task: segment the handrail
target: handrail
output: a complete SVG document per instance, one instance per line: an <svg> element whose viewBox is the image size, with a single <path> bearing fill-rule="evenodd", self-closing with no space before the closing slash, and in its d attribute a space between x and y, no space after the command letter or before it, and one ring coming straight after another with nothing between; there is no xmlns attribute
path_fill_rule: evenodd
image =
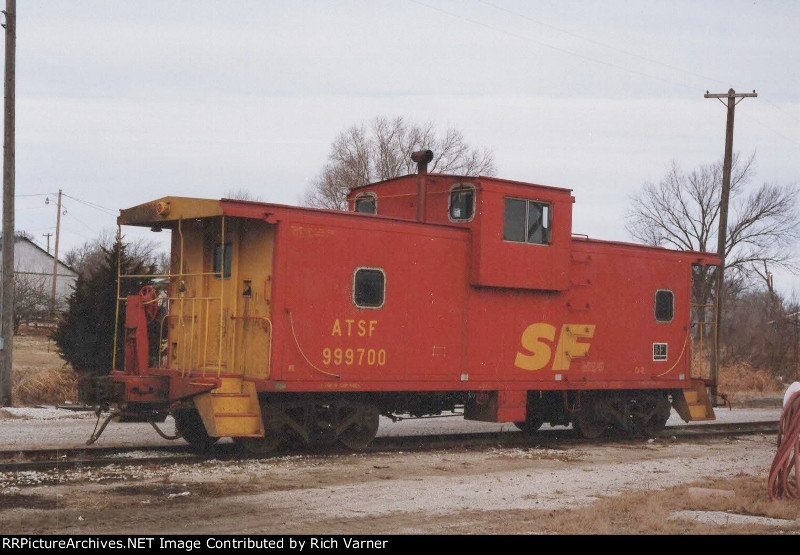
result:
<svg viewBox="0 0 800 555"><path fill-rule="evenodd" d="M707 330L713 330L718 326L718 322L716 318L716 301L709 303L690 303L690 309L702 309L698 315L698 318L704 318L692 322L692 325L696 325L698 329L698 352L705 353L707 349L705 337ZM710 320L706 320L706 309L713 309L714 317ZM710 368L711 379L715 382L713 366L716 362L712 359ZM692 362L690 359L690 377L698 377L692 374ZM701 367L699 377L703 377L705 373ZM692 347L691 351L694 352L694 340L692 340ZM714 337L716 342L716 333ZM711 354L716 357L715 353Z"/></svg>
<svg viewBox="0 0 800 555"><path fill-rule="evenodd" d="M125 274L120 277L127 278L164 278L183 277L210 276L216 276L220 274L220 272L193 272L191 273L179 273L175 274L171 273L165 274Z"/></svg>
<svg viewBox="0 0 800 555"><path fill-rule="evenodd" d="M218 331L219 336L218 339L217 376L218 378L221 374L222 346L222 337L224 310L224 286L226 252L225 231L225 216L222 216L221 221L221 250L220 271L221 273L219 282L220 288L219 326ZM205 376L205 369L203 373Z"/></svg>
<svg viewBox="0 0 800 555"><path fill-rule="evenodd" d="M172 244L179 252L172 254L178 257L177 266L173 265L167 273L153 274L122 274L121 259L117 260L117 284L113 363L115 370L118 359L117 353L120 333L119 324L123 308L120 304L129 298L121 296L123 279L163 279L169 282L167 293L150 302L166 302L167 313L159 322L158 338L159 344L159 366L172 368L183 377L197 368L199 376L220 376L223 372L223 357L227 356L225 366L231 368L238 364L244 368L246 362L235 361L234 355L237 336L243 332L238 326L225 323L228 316L231 321L259 321L266 335L267 372L271 364L273 341L273 325L269 316L227 315L237 309L235 304L226 312L238 272L238 265L225 265L229 248L226 243L227 218L223 215L216 220L218 234L216 238L220 243L220 267L211 271L189 272L186 266L186 241L181 218L173 229L178 235ZM179 345L177 356L170 354L173 348L171 342L167 347L167 353L163 359L160 350L165 338ZM212 329L212 313L218 317L217 330ZM219 278L218 290L207 277ZM212 332L217 336L217 346L214 350ZM230 280L225 277L227 267L231 268ZM204 296L186 296L195 292L204 293ZM118 226L118 238L122 237L121 226ZM213 357L216 349L215 362L208 357ZM231 353L229 357L225 354L230 349Z"/></svg>
<svg viewBox="0 0 800 555"><path fill-rule="evenodd" d="M114 333L113 341L112 364L112 370L117 370L116 362L117 354L119 320L120 288L121 281L120 277L121 271L121 227L119 224L118 227L117 238L115 247L117 250L117 290L116 294L117 300L115 308Z"/></svg>

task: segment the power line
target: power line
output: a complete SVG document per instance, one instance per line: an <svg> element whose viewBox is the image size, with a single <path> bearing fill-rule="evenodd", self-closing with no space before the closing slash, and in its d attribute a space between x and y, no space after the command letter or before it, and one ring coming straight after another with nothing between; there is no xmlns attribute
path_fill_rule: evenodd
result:
<svg viewBox="0 0 800 555"><path fill-rule="evenodd" d="M63 196L64 196L98 210L106 213L110 215L117 216L119 215L119 211L99 205L70 195L62 192Z"/></svg>
<svg viewBox="0 0 800 555"><path fill-rule="evenodd" d="M781 108L780 106L773 102L768 99L763 99L770 105L777 110L790 117L796 121L800 122L800 118Z"/></svg>
<svg viewBox="0 0 800 555"><path fill-rule="evenodd" d="M599 59L588 56L538 40L532 38L527 36L505 30L434 6L425 3L418 0L410 0L428 9L434 10L454 18L459 19L484 28L516 38L537 44L544 47L588 61L625 72L642 76L651 79L680 85L688 88L693 86L688 83L653 75Z"/></svg>
<svg viewBox="0 0 800 555"><path fill-rule="evenodd" d="M94 232L94 229L83 221L75 216L75 214L71 212L69 212L70 217L74 220L82 224L88 231L93 232ZM66 215L67 211L67 210L63 211Z"/></svg>
<svg viewBox="0 0 800 555"><path fill-rule="evenodd" d="M500 6L497 6L484 0L479 0L484 4L493 8L527 20L539 25L587 42L591 44L612 50L641 60L650 63L706 80L722 83L720 80L689 71L679 67L635 53L631 52L588 38L561 28L536 20L528 16Z"/></svg>
<svg viewBox="0 0 800 555"><path fill-rule="evenodd" d="M489 29L493 31L538 44L554 50L592 62L649 78L677 84L689 87L688 83L680 82L662 77L656 76L572 51L568 49L561 48L536 39L487 24L438 7L432 6L419 0L410 1L452 17ZM569 36L643 61L670 69L705 81L722 82L718 79L700 74L683 68L600 42L565 29L543 22L502 6L499 6L485 0L477 0L481 3L494 9L531 22ZM797 140L793 139L765 124L752 116L748 117L782 139L794 144L798 144ZM800 121L798 117L788 112L773 102L767 101L772 107L795 120Z"/></svg>

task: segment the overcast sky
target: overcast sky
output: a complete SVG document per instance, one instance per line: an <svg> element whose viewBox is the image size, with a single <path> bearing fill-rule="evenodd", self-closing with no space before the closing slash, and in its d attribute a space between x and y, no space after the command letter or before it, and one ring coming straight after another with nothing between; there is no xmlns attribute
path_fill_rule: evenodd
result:
<svg viewBox="0 0 800 555"><path fill-rule="evenodd" d="M726 107L703 93L758 92L737 105L734 152L757 155L756 183L791 183L800 180L800 1L666 1L342 0L334 1L22 0L17 2L16 117L16 228L29 232L44 249L56 226L55 194L64 193L59 254L116 228L116 211L168 195L220 198L235 190L246 190L267 202L296 204L325 163L332 140L344 129L382 115L461 129L470 145L493 150L499 177L572 189L575 200L573 231L602 239L631 241L623 225L630 198L646 181L658 182L673 159L687 170L723 159ZM784 290L800 290L797 276L780 274L777 283Z"/></svg>

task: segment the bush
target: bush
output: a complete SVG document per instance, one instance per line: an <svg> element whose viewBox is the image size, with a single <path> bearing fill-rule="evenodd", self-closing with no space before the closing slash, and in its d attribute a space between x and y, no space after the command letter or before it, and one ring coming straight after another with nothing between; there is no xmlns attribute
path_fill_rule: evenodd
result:
<svg viewBox="0 0 800 555"><path fill-rule="evenodd" d="M156 272L156 266L126 255L126 246L118 243L111 248L99 247L105 253L100 263L90 271L80 273L74 290L67 302L67 308L52 336L63 358L81 376L96 376L109 374L113 365L114 335L117 305L117 266L119 258L120 274L148 275ZM119 291L120 299L138 293L143 286L151 284L151 280L144 278L123 279ZM122 361L124 338L124 303L119 306L119 327L117 335L117 360ZM157 349L157 341L151 340L151 349Z"/></svg>

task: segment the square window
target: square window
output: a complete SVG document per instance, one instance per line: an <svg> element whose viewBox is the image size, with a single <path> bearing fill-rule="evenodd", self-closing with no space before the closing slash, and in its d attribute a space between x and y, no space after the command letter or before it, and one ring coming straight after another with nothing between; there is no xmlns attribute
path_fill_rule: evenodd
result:
<svg viewBox="0 0 800 555"><path fill-rule="evenodd" d="M505 199L504 240L518 242L547 245L551 243L550 223L551 209L549 204L530 200L516 199Z"/></svg>
<svg viewBox="0 0 800 555"><path fill-rule="evenodd" d="M354 277L353 296L354 304L360 308L379 308L384 304L385 288L385 275L383 271L379 269L367 268L360 268L356 270Z"/></svg>
<svg viewBox="0 0 800 555"><path fill-rule="evenodd" d="M458 221L470 220L473 216L474 212L474 207L475 191L473 186L461 184L455 186L451 189L449 201L449 215L451 220Z"/></svg>
<svg viewBox="0 0 800 555"><path fill-rule="evenodd" d="M674 315L674 296L672 291L668 290L657 290L655 296L655 319L660 322L672 322Z"/></svg>
<svg viewBox="0 0 800 555"><path fill-rule="evenodd" d="M370 193L357 196L355 200L355 212L375 214L377 213L377 199L375 194Z"/></svg>

